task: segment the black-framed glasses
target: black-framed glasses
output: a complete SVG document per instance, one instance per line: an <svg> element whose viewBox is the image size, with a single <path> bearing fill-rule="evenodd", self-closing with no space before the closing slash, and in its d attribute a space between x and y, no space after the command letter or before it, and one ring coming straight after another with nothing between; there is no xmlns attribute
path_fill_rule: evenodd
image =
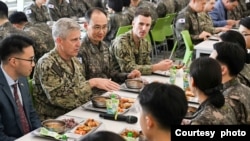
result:
<svg viewBox="0 0 250 141"><path fill-rule="evenodd" d="M250 34L244 33L241 34L244 36L250 36Z"/></svg>
<svg viewBox="0 0 250 141"><path fill-rule="evenodd" d="M34 57L30 59L19 58L17 57L12 57L19 60L28 61L32 64L34 61L35 63L35 58Z"/></svg>

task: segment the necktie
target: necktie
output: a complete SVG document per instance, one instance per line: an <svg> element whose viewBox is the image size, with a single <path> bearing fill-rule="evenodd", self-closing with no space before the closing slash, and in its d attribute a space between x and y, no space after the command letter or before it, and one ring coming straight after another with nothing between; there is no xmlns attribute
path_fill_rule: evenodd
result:
<svg viewBox="0 0 250 141"><path fill-rule="evenodd" d="M19 98L17 88L17 83L13 85L12 84L14 91L14 95L15 101L17 105L20 118L23 130L25 134L29 132L30 130L26 115L25 114L24 110Z"/></svg>

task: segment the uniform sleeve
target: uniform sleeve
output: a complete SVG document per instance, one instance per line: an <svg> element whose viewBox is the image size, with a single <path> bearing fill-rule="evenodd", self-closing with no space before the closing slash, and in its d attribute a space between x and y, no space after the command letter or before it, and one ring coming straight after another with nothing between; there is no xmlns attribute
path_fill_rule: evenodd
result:
<svg viewBox="0 0 250 141"><path fill-rule="evenodd" d="M182 13L180 13L177 17L175 21L175 34L177 35L175 35L178 41L178 44L184 44L184 41L182 39L181 32L184 30L188 30L189 28L189 22L187 17L184 17L186 16Z"/></svg>
<svg viewBox="0 0 250 141"><path fill-rule="evenodd" d="M57 13L57 10L54 4L50 3L47 4L47 5L50 18L50 20L55 21L56 21L60 18L59 17Z"/></svg>
<svg viewBox="0 0 250 141"><path fill-rule="evenodd" d="M152 65L151 65L149 53L151 52L151 50L149 51L142 52L141 55L142 55L141 58L146 58L144 61L143 65L140 65L135 62L135 57L133 52L126 41L116 41L116 42L114 45L114 54L117 61L120 67L122 72L126 72L128 73L135 69L138 69L143 74L151 74L152 72Z"/></svg>
<svg viewBox="0 0 250 141"><path fill-rule="evenodd" d="M89 82L85 80L85 79L82 73L83 71L74 75L78 75L78 77L68 78L68 76L54 65L55 64L51 61L48 61L40 63L38 61L36 69L39 77L40 84L44 93L46 94L47 98L50 102L52 104L56 106L71 110L72 109L76 107L76 105L79 105L79 103L71 102L68 101L76 101L76 99L83 102L87 102L92 92Z"/></svg>
<svg viewBox="0 0 250 141"><path fill-rule="evenodd" d="M30 8L28 8L30 7L26 8L25 7L24 12L29 22L34 23L38 22L36 20L34 11Z"/></svg>

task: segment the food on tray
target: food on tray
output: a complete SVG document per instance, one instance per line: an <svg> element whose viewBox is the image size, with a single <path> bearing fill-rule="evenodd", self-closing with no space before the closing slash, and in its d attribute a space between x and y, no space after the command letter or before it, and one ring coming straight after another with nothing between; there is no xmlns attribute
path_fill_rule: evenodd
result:
<svg viewBox="0 0 250 141"><path fill-rule="evenodd" d="M42 126L49 130L49 131L58 132L56 133L61 133L65 132L66 125L64 121L60 120L53 119L50 119L46 120L42 122Z"/></svg>
<svg viewBox="0 0 250 141"><path fill-rule="evenodd" d="M134 138L138 138L141 134L140 131L133 129L126 129L128 128L125 129L119 134L123 137L127 137L129 132L133 133L132 134L133 139Z"/></svg>
<svg viewBox="0 0 250 141"><path fill-rule="evenodd" d="M99 126L101 124L99 122L93 119L87 119L85 122L77 127L76 128L74 132L76 134L85 135L86 134L94 128Z"/></svg>
<svg viewBox="0 0 250 141"><path fill-rule="evenodd" d="M63 120L66 124L66 128L70 128L71 129L78 125L79 123L74 120L74 118L69 118L65 119L62 119L62 122Z"/></svg>
<svg viewBox="0 0 250 141"><path fill-rule="evenodd" d="M129 108L134 104L135 100L136 99L130 98L120 98L119 107L118 108L118 112L124 112L124 110Z"/></svg>

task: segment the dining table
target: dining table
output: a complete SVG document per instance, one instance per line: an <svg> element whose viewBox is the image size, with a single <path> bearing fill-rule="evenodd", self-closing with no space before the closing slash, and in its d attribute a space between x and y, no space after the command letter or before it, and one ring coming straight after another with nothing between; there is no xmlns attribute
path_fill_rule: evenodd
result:
<svg viewBox="0 0 250 141"><path fill-rule="evenodd" d="M139 92L123 89L122 89L118 91L108 92L107 92L102 95L108 95L106 94L114 93L120 95L120 97L136 99L133 105L125 112L121 115L128 116L133 116L137 117L138 121L136 123L132 124L125 121L118 121L105 119L101 117L100 116L100 112L93 110L91 110L84 108L84 105L80 106L69 112L57 118L69 118L84 119L88 119L90 118L95 120L102 124L92 132L94 132L104 130L111 131L119 134L120 133L125 129L131 129L141 131L139 119L139 111L138 109L139 103L137 99ZM168 83L170 82L169 78L168 71L158 71L150 75L144 75L140 77L149 83L155 82ZM17 141L48 141L53 140L53 139L38 135L33 131L17 139ZM176 71L176 78L175 85L176 85L182 88L183 86L183 81L182 74L183 76L183 71L184 70L180 69ZM82 138L84 138L84 134L82 137L77 136L75 139L73 134L71 139L70 135L68 141L77 141Z"/></svg>

